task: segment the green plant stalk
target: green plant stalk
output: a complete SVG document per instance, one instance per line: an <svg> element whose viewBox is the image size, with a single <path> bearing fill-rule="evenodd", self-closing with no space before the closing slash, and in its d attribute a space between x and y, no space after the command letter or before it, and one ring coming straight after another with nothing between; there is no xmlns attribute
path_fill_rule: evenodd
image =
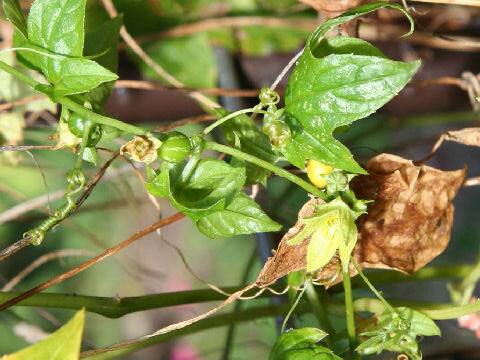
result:
<svg viewBox="0 0 480 360"><path fill-rule="evenodd" d="M86 108L67 97L61 97L54 99L59 103L72 111L77 113L81 117L88 119L97 124L105 125L113 127L130 134L137 135L149 135L149 131L145 129L135 126L113 118L106 116L98 114Z"/></svg>
<svg viewBox="0 0 480 360"><path fill-rule="evenodd" d="M55 101L75 112L82 117L90 119L92 122L113 127L125 132L136 135L149 135L148 131L139 127L125 123L119 120L98 114L86 108L67 97L63 96L55 99ZM21 81L35 89L39 85L44 85L29 77L13 67L2 61L0 61L0 69L5 71Z"/></svg>
<svg viewBox="0 0 480 360"><path fill-rule="evenodd" d="M354 315L353 299L351 283L349 269L350 268L342 269L345 304L345 313L347 326L347 330L350 346L352 355L356 345L356 335Z"/></svg>
<svg viewBox="0 0 480 360"><path fill-rule="evenodd" d="M170 340L179 337L213 328L227 325L233 321L240 322L281 315L288 310L289 304L283 304L281 305L268 305L247 309L235 315L231 313L213 316L192 324L187 327L164 334L157 335L149 338L144 338L134 342L126 343L121 348L105 348L81 353L81 358L85 358L97 360L114 359L140 349ZM302 305L297 308L298 313L304 313L308 311L308 306Z"/></svg>
<svg viewBox="0 0 480 360"><path fill-rule="evenodd" d="M328 348L332 345L330 340L334 333L334 329L328 317L326 305L322 298L319 297L312 283L310 281L307 285L306 292L307 298L313 311L317 318L321 328L330 335L325 339Z"/></svg>
<svg viewBox="0 0 480 360"><path fill-rule="evenodd" d="M364 274L360 268L355 262L353 259L351 260L355 268L362 279L369 288L388 310L393 313L396 312L395 310L382 295L374 286Z"/></svg>
<svg viewBox="0 0 480 360"><path fill-rule="evenodd" d="M243 152L237 149L224 145L213 142L205 142L205 148L208 149L224 153L245 161L249 162L268 170L275 174L284 178L296 184L301 187L309 193L310 193L325 200L326 197L324 193L316 187L297 176L266 161L249 154Z"/></svg>
<svg viewBox="0 0 480 360"><path fill-rule="evenodd" d="M253 108L249 108L247 109L242 109L229 114L217 120L213 123L204 129L203 133L205 134L205 135L209 133L215 128L219 126L225 122L238 116L238 115L245 114L259 111Z"/></svg>
<svg viewBox="0 0 480 360"><path fill-rule="evenodd" d="M281 333L285 332L285 329L288 322L291 316L299 304L305 292L306 288L306 284L305 283L303 289L299 291L297 297L294 302L290 307L287 314L286 315L282 324L281 331Z"/></svg>
<svg viewBox="0 0 480 360"><path fill-rule="evenodd" d="M180 305L225 300L225 295L221 294L209 289L198 289L196 290L155 294L143 296L116 298L54 293L44 293L36 294L20 302L15 306L34 307L40 307L75 310L86 308L87 311L111 318L118 318L131 313L148 310ZM456 279L464 277L475 267L471 265L463 265L459 266L447 266L427 268L422 269L410 276L401 273L390 271L369 273L369 278L377 284L384 283L384 284L441 279ZM21 294L14 291L12 292L0 292L0 303L5 302ZM239 290L239 286L222 288L226 293L232 293ZM268 291L258 297L263 298L273 296ZM358 283L359 288L364 287L363 281L356 282L354 278L352 283ZM397 305L392 300L391 303Z"/></svg>
<svg viewBox="0 0 480 360"><path fill-rule="evenodd" d="M480 301L464 305L456 305L453 303L432 303L413 301L390 300L390 303L396 307L408 307L423 313L434 320L444 320L455 319L459 317L477 312L480 310ZM375 298L361 298L354 301L354 307L355 311L366 311L374 313L378 315L384 312L385 308L385 304L381 301Z"/></svg>
<svg viewBox="0 0 480 360"><path fill-rule="evenodd" d="M113 349L105 348L82 353L82 358L86 358L98 360L111 359L115 359L121 356L146 347L170 340L179 337L209 329L226 325L233 321L238 322L248 321L261 318L277 316L282 314L289 308L287 303L282 305L273 305L261 306L247 309L235 315L231 313L227 314L217 315L200 321L182 329L177 330L128 344L121 348ZM452 304L436 304L437 309L431 310L419 308L418 310L423 312L432 318L437 320L453 318L447 316L452 315L460 316L467 313L464 309L461 313L458 309L467 307L457 307L451 308ZM300 314L308 312L309 308L307 303L300 303L296 310ZM480 304L469 304L468 313L477 312L480 308ZM376 301L380 306L384 305L376 299L370 299ZM417 308L423 304L417 303ZM398 306L403 305L399 303Z"/></svg>
<svg viewBox="0 0 480 360"><path fill-rule="evenodd" d="M37 294L21 302L16 306L32 306L58 308L73 309L77 310L86 307L88 311L114 318L122 316L129 313L157 308L200 302L225 300L225 296L208 289L200 289L188 291L115 299L107 297L101 297L61 294L49 293ZM462 265L458 266L447 266L424 268L411 275L406 275L398 272L388 271L377 271L369 274L369 278L379 284L397 283L443 279L449 280L461 278L470 273L474 266L470 265ZM3 302L17 296L19 292L0 292L0 301ZM364 282L360 279L354 277L352 284L359 288L364 287ZM226 293L232 293L241 289L237 287L222 288ZM334 286L331 290L339 290ZM268 296L268 292L261 295Z"/></svg>

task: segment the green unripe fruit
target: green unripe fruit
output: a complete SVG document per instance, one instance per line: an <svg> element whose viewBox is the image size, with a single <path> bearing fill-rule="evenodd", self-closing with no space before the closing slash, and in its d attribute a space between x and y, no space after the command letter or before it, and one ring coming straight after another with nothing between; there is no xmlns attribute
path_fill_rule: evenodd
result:
<svg viewBox="0 0 480 360"><path fill-rule="evenodd" d="M162 138L163 143L157 151L159 157L164 160L169 162L174 163L180 162L184 160L191 154L192 148L190 140L187 136L178 132L170 132L163 140Z"/></svg>
<svg viewBox="0 0 480 360"><path fill-rule="evenodd" d="M86 126L91 125L91 121L82 118L74 113L69 117L68 121L68 125L70 132L79 138L83 138L85 129ZM91 128L89 139L87 146L92 147L96 145L100 140L102 136L102 125L94 124Z"/></svg>

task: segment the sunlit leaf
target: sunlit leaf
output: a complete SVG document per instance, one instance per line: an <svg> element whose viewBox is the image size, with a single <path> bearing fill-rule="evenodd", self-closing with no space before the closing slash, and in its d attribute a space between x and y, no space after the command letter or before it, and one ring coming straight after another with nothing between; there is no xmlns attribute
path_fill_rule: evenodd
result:
<svg viewBox="0 0 480 360"><path fill-rule="evenodd" d="M333 137L334 130L372 114L391 99L405 86L415 73L420 65L419 61L407 63L387 59L379 50L362 40L346 37L324 38L327 32L336 26L368 12L384 7L392 7L405 12L400 6L387 3L376 3L362 6L325 22L316 29L309 40L289 80L285 98L286 109L291 118L290 123L294 136L290 145L285 148L284 155L297 167L303 168L307 159L311 158L352 173L365 173L355 161L348 149Z"/></svg>
<svg viewBox="0 0 480 360"><path fill-rule="evenodd" d="M79 360L80 348L84 324L85 311L81 310L68 322L63 326L45 339L29 347L12 354L3 356L0 360Z"/></svg>
<svg viewBox="0 0 480 360"><path fill-rule="evenodd" d="M3 0L3 8L5 16L15 27L23 36L25 38L27 38L27 22L24 16L20 5L18 0Z"/></svg>

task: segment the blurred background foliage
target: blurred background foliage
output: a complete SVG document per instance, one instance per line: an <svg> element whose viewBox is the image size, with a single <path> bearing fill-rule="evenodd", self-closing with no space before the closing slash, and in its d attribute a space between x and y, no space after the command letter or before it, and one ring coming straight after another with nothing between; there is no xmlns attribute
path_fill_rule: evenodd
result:
<svg viewBox="0 0 480 360"><path fill-rule="evenodd" d="M293 0L116 0L115 4L128 30L154 60L190 88L213 88L233 74L225 63L225 55L233 65L238 82L234 87L257 89L271 82L303 43L322 15L303 3ZM143 239L119 254L72 279L54 287L50 291L103 296L128 296L202 288L206 287L189 274L175 250L162 240L167 240L180 248L197 275L218 286L233 286L241 284L250 256L256 257L248 279L253 280L261 265L255 237L246 236L218 241L208 240L198 233L187 219ZM42 247L31 247L0 265L0 287L40 256L62 249L82 249L84 256L66 257L49 262L25 278L14 290L26 290L80 263L85 257L117 243L158 218L158 210L152 205L136 173L126 161L117 160L80 211L51 232ZM472 111L466 93L461 89L444 85L429 87L409 86L382 111L356 124L339 135L363 163L378 152L390 152L414 159L424 156L438 136L446 130L478 124L478 114ZM74 161L74 154L67 151L36 151L32 153L0 153L0 246L5 248L61 202L54 194L65 187L65 172ZM107 111L115 117L149 126L159 126L172 121L203 113L183 92L168 89L140 90L117 88L109 100ZM119 319L109 319L93 314L87 314L85 341L86 348L105 346L129 338L138 337L169 323L190 317L211 304L155 310L128 315ZM448 76L459 78L463 71L480 72L480 49L448 49L437 46L394 39L376 42L390 56L403 59L422 58L424 64L415 81ZM42 99L0 113L0 143L37 145L54 144L49 138L55 127L55 106ZM0 314L0 353L7 353L26 346L31 336L51 332L73 315L71 311L16 307ZM456 200L457 209L454 231L450 247L436 263L461 263L475 260L479 250L480 226L478 222L480 190L474 187L463 189ZM186 337L129 355L129 359L220 359L225 345L226 328L219 328ZM434 5L424 5L417 8L416 18L421 25L418 31L441 31L456 35L480 36L480 26L477 8ZM276 319L264 319L238 325L230 359L265 359L277 335ZM287 227L295 222L297 211L307 198L304 192L277 178L272 178L259 198L268 213ZM470 176L480 176L479 150L447 143L429 164L444 169L455 169L468 165ZM479 346L471 333L459 330L453 322L443 322L443 339L435 340L426 355L453 349L452 344L466 352ZM448 298L444 285L432 282L428 284L391 285L385 288L393 298L409 296L432 301L432 293L439 302ZM121 79L161 81L144 63L123 46L119 54ZM3 103L34 95L1 73L0 78L0 96ZM93 25L108 18L100 2L91 0L88 5L87 19ZM11 31L2 20L3 47L8 47ZM24 211L25 207L40 196L45 200L31 211ZM397 25L398 18L379 17L372 21ZM160 201L162 216L174 213L166 202ZM199 124L181 128L187 133L199 130ZM267 299L241 303L243 307L267 302ZM309 315L298 320L306 325L315 323ZM29 324L35 328L26 333L21 324ZM102 164L109 156L109 152L100 152ZM242 99L243 103L255 103L255 99ZM94 175L96 169L88 167L88 175ZM22 1L26 12L31 2ZM102 147L113 147L107 141Z"/></svg>

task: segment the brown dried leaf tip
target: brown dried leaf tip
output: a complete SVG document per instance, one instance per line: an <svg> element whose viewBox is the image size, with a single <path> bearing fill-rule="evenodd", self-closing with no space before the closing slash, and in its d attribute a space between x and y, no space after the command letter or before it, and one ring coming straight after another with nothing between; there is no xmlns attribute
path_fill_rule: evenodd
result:
<svg viewBox="0 0 480 360"><path fill-rule="evenodd" d="M452 201L464 181L466 170L442 171L425 165L415 166L412 161L388 154L380 154L369 161L366 168L370 175L354 179L352 187L359 198L374 200L367 214L359 220L359 236L354 256L362 266L368 268L388 268L411 273L423 267L444 251L449 241L453 220L454 208Z"/></svg>
<svg viewBox="0 0 480 360"><path fill-rule="evenodd" d="M375 200L370 205L368 214L361 217L358 222L359 236L354 255L356 262L364 268L376 268L393 269L407 273L411 273L423 267L444 251L450 238L454 208L451 202L464 181L465 170L443 171L426 166L415 166L412 161L388 154L381 154L371 159L367 166L368 175L355 178L351 185L358 198ZM257 286L262 287L269 285L291 272L305 269L307 241L295 246L286 244L304 226L298 222L283 237L274 256L267 261L256 282ZM336 257L315 276L317 280L327 286L341 281L340 260ZM311 217L315 211L315 206L323 203L319 198L307 202L299 213L299 218ZM352 276L355 273L352 267Z"/></svg>
<svg viewBox="0 0 480 360"><path fill-rule="evenodd" d="M256 284L260 287L264 287L276 282L280 278L287 275L291 272L298 271L306 269L306 257L308 241L304 241L297 245L289 245L288 242L291 239L305 226L298 221L295 226L289 229L280 242L278 247L274 255L268 259L257 279ZM298 214L299 219L311 217L315 214L315 206L321 205L324 202L320 199L313 199L306 202Z"/></svg>

